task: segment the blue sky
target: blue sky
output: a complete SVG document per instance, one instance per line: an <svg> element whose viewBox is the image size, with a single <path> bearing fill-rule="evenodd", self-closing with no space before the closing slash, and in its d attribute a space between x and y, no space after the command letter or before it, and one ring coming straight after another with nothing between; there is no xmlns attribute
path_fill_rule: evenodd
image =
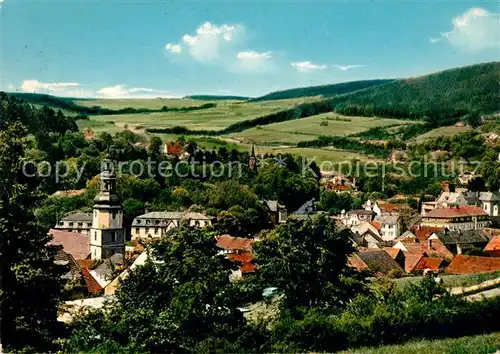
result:
<svg viewBox="0 0 500 354"><path fill-rule="evenodd" d="M0 0L2 38L1 65L1 90L48 93L65 96L100 97L162 97L204 93L217 94L234 94L255 96L280 89L365 79L415 76L439 70L481 62L500 60L500 10L497 2L431 1L240 1L82 1L42 1Z"/></svg>

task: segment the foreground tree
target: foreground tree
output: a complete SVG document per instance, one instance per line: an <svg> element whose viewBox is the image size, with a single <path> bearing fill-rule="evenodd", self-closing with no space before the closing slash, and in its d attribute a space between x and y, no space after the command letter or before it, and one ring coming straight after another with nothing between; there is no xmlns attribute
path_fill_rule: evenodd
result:
<svg viewBox="0 0 500 354"><path fill-rule="evenodd" d="M0 132L0 213L0 334L1 344L6 351L29 350L43 352L51 350L53 341L57 336L58 325L57 318L57 303L61 291L59 279L60 270L54 263L55 248L46 245L50 238L46 229L42 228L36 219L31 208L39 204L39 197L37 191L38 181L23 174L22 165L26 141L26 131L20 123L13 123Z"/></svg>
<svg viewBox="0 0 500 354"><path fill-rule="evenodd" d="M244 328L245 322L242 313L237 309L243 305L237 289L229 280L229 274L236 266L220 254L215 244L215 233L205 230L184 225L175 229L163 239L152 244L150 250L150 260L143 266L136 268L122 284L118 294L116 306L106 314L90 316L76 323L71 337L65 349L69 351L104 351L111 348L137 352L193 352L206 351L211 352L215 349L223 349L230 352L237 350L237 343L245 334ZM101 336L100 342L91 339L97 333Z"/></svg>
<svg viewBox="0 0 500 354"><path fill-rule="evenodd" d="M288 219L286 223L267 233L254 247L256 262L259 266L260 276L265 286L277 287L284 295L282 308L298 315L301 309L315 308L326 310L330 312L345 305L347 301L363 290L364 286L357 278L353 270L347 266L347 258L354 250L350 238L350 231L346 229L338 229L330 219L324 216L314 220L300 221Z"/></svg>

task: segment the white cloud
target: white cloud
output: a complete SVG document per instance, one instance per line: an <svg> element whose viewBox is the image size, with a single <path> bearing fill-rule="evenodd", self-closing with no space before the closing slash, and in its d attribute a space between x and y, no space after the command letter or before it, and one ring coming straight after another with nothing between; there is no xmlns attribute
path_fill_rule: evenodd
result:
<svg viewBox="0 0 500 354"><path fill-rule="evenodd" d="M80 84L75 82L57 82L47 83L36 80L24 80L20 88L22 91L27 92L43 93L47 94L63 96L70 97L88 97L92 95L91 91L81 88Z"/></svg>
<svg viewBox="0 0 500 354"><path fill-rule="evenodd" d="M492 48L500 49L500 14L491 13L484 9L480 8L471 8L462 15L455 17L452 21L453 27L452 31L441 33L440 40L445 40L457 47L476 51L477 50ZM431 38L431 43L436 43L438 38Z"/></svg>
<svg viewBox="0 0 500 354"><path fill-rule="evenodd" d="M444 39L441 37L430 37L429 40L430 43L433 44L437 43L442 41Z"/></svg>
<svg viewBox="0 0 500 354"><path fill-rule="evenodd" d="M242 52L238 52L236 56L238 60L242 60L243 61L247 60L254 61L259 61L269 59L273 58L272 57L271 52L264 52L260 53L255 51L246 51Z"/></svg>
<svg viewBox="0 0 500 354"><path fill-rule="evenodd" d="M306 61L302 62L293 62L289 64L294 67L300 72L309 72L319 70L323 70L327 68L327 67L328 66L324 65L315 64L310 61Z"/></svg>
<svg viewBox="0 0 500 354"><path fill-rule="evenodd" d="M162 97L168 97L172 95L165 91L148 88L144 88L128 87L125 85L116 85L114 86L106 87L101 89L97 91L97 96L101 97L110 98L153 98L161 96Z"/></svg>
<svg viewBox="0 0 500 354"><path fill-rule="evenodd" d="M217 25L210 22L206 22L197 28L195 34L186 34L182 36L181 41L183 45L187 47L187 52L196 60L202 62L209 62L220 58L227 54L226 51L241 40L244 34L244 27L240 25L231 25L227 24ZM170 52L175 53L183 52L181 44L176 44L168 43L165 48Z"/></svg>
<svg viewBox="0 0 500 354"><path fill-rule="evenodd" d="M115 98L145 98L168 97L176 97L172 93L165 91L149 88L133 87L129 87L125 85L116 85L102 88L98 90L84 89L80 83L74 82L59 82L47 83L36 80L26 80L21 84L20 89L25 92L50 94L52 95L66 97L92 97Z"/></svg>
<svg viewBox="0 0 500 354"><path fill-rule="evenodd" d="M182 52L182 48L180 44L176 44L168 43L165 48L165 49L171 53L180 53Z"/></svg>
<svg viewBox="0 0 500 354"><path fill-rule="evenodd" d="M362 68L366 66L367 65L344 65L346 66L340 65L334 65L332 66L342 71L347 71L354 68Z"/></svg>

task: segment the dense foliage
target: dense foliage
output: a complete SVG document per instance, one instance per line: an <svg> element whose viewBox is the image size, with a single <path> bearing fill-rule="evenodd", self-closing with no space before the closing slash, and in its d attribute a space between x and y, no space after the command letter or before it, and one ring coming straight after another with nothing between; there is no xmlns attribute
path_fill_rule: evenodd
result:
<svg viewBox="0 0 500 354"><path fill-rule="evenodd" d="M366 80L335 84L290 89L271 93L249 100L252 102L267 101L271 100L288 99L304 97L319 96L327 97L331 96L340 95L367 88L384 84L392 81L393 80Z"/></svg>
<svg viewBox="0 0 500 354"><path fill-rule="evenodd" d="M22 162L26 148L26 131L20 123L14 123L4 128L0 133L0 211L0 343L6 351L28 350L38 352L47 352L53 349L54 339L57 338L60 326L56 319L58 302L61 291L60 277L67 269L54 265L54 259L57 248L46 245L50 238L45 228L41 227L34 215L33 208L38 205L40 198L37 179L28 177L23 173Z"/></svg>

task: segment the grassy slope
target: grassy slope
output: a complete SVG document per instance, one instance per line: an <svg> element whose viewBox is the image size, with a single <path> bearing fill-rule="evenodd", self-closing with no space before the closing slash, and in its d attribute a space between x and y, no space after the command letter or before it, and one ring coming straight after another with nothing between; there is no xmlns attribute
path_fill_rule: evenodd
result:
<svg viewBox="0 0 500 354"><path fill-rule="evenodd" d="M363 348L342 352L342 354L430 354L443 353L452 354L491 354L500 349L500 333L492 333L483 335L471 336L459 338L434 340L426 340L412 341L404 344L398 345L385 346L376 348Z"/></svg>
<svg viewBox="0 0 500 354"><path fill-rule="evenodd" d="M217 130L222 129L233 123L244 120L252 119L275 112L283 110L304 102L314 100L312 97L305 99L295 99L253 103L218 102L217 107L208 109L186 112L166 112L143 114L134 114L93 116L90 120L103 121L114 121L120 126L126 124L130 127L140 125L146 127L165 127L184 126L190 129L197 130L205 129L210 130ZM129 100L122 100L124 105L130 104ZM198 106L201 101L196 101Z"/></svg>
<svg viewBox="0 0 500 354"><path fill-rule="evenodd" d="M113 109L134 108L138 109L142 108L151 109L160 109L164 106L175 108L200 106L211 101L209 101L190 99L170 99L157 98L153 99L76 99L72 101L77 105L88 107L98 106L109 109Z"/></svg>
<svg viewBox="0 0 500 354"><path fill-rule="evenodd" d="M357 81L351 82L317 86L297 88L274 92L251 100L256 102L260 101L264 101L312 96L322 96L327 97L342 94L383 84L392 81L390 80L365 80L363 81Z"/></svg>
<svg viewBox="0 0 500 354"><path fill-rule="evenodd" d="M441 127L430 131L417 137L416 141L420 142L426 139L433 138L441 136L445 136L446 137L451 136L465 132L470 131L472 128L468 126L460 127L450 126L448 127Z"/></svg>
<svg viewBox="0 0 500 354"><path fill-rule="evenodd" d="M483 273L476 274L462 275L439 275L443 280L443 282L446 287L466 287L478 284L482 282L500 277L500 271L495 272ZM411 283L415 283L421 280L423 277L405 277L407 278L395 279L396 286L401 289Z"/></svg>
<svg viewBox="0 0 500 354"><path fill-rule="evenodd" d="M266 143L274 142L287 143L296 143L300 141L312 140L321 135L343 136L362 132L374 127L396 125L403 125L413 122L394 119L385 119L361 117L341 117L350 121L328 120L328 126L320 126L322 120L339 116L332 113L327 113L306 118L267 125L262 127L252 128L241 132L230 134L229 136L236 139L249 140Z"/></svg>

